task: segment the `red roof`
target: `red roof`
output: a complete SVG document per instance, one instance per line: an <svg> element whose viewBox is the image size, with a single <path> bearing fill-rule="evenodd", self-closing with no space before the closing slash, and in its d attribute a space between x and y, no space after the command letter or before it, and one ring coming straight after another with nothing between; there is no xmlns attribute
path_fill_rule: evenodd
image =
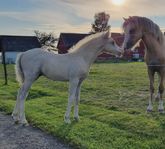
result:
<svg viewBox="0 0 165 149"><path fill-rule="evenodd" d="M124 40L124 35L119 33L111 33L111 37L115 40L118 45L121 46Z"/></svg>
<svg viewBox="0 0 165 149"><path fill-rule="evenodd" d="M59 41L57 45L58 51L60 54L67 53L68 50L79 41L85 37L89 35L90 34L86 34L72 33L61 33L59 39Z"/></svg>
<svg viewBox="0 0 165 149"><path fill-rule="evenodd" d="M68 52L68 50L80 40L89 35L91 34L87 34L71 33L61 33L59 39L59 41L57 45L58 51L59 54L63 54ZM122 46L122 44L124 39L124 35L119 33L111 33L111 37L115 40L118 46ZM144 45L141 41L139 48L138 49L138 53L139 51L140 55L144 56ZM111 54L104 53L100 55L99 54L99 58L103 58L107 59L113 57ZM125 57L128 58L132 57L132 56L134 52L129 50L125 52Z"/></svg>

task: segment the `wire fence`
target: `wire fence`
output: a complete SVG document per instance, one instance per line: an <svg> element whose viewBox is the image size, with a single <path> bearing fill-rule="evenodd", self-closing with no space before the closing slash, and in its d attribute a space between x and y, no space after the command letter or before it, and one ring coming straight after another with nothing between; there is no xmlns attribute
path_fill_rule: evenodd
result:
<svg viewBox="0 0 165 149"><path fill-rule="evenodd" d="M30 90L30 93L27 99L33 99L45 96L54 96L54 93L49 93L48 94L47 89L52 91L53 87L55 92L57 90L65 92L66 97L67 99L68 89L68 83L61 84L55 85L52 86L53 82L55 84L57 83L50 80L45 78L45 79L42 78L39 82L39 84L37 84L41 87L36 89L38 90ZM14 68L9 67L8 80L9 78L9 86L4 87L2 84L0 86L0 96L4 98L5 99L11 99L15 100L17 95L17 92L19 88L18 82L16 80L16 76L14 70ZM144 97L146 98L149 94L149 80L147 85L146 83L145 89L143 90L138 91L133 89L129 90L129 89L122 87L117 90L114 90L114 91L118 97L118 100L121 101L125 101L128 99L125 97L131 97L136 95L137 96L141 98ZM88 79L88 85L92 84L95 78L91 78L92 76L92 71L91 74L89 72L90 79ZM9 93L8 87L10 87L12 86L15 88L15 92L12 93L12 97L10 92L10 95ZM4 76L3 72L0 72L0 83L4 83L3 82ZM119 84L125 84L125 80L123 77L122 80L119 80ZM136 76L136 79L139 80L141 79L141 76ZM144 69L145 68L144 64L143 66L139 67L140 70L140 68ZM88 97L90 98L94 98L93 94ZM147 76L148 75L144 76L147 80ZM158 77L156 77L156 80L158 80ZM1 87L3 86L3 88L1 91ZM38 94L34 93L36 92L40 93ZM125 69L127 71L128 71L126 67ZM109 80L112 81L114 80ZM144 94L145 91L145 96ZM131 71L130 73L132 73ZM98 75L97 77L99 77ZM100 86L101 84L98 86ZM156 85L157 87L157 84ZM59 87L60 86L62 87ZM143 87L144 89L144 86ZM112 88L113 90L113 87Z"/></svg>
<svg viewBox="0 0 165 149"><path fill-rule="evenodd" d="M4 98L5 99L11 98L11 95L8 89L11 87L14 87L15 88L15 92L13 92L13 99L16 99L17 93L20 87L19 84L16 79L16 74L13 72L9 72L8 75L8 85L6 85L4 84L5 80L4 78L6 77L4 75L1 71L0 76L0 96ZM49 79L45 78L40 79L41 82L39 83L40 87L41 88L37 89L38 93L40 93L42 95L49 95L49 96L53 94L50 93L46 93L48 92L44 90L47 89L52 89L53 87L52 88L52 83L53 81ZM31 94L29 94L27 99L31 99L35 98L41 95L36 95L33 90L32 92L29 93ZM64 84L60 87L62 88L66 89L67 85L66 83L64 86ZM56 84L55 86L57 87ZM1 88L2 86L2 90ZM13 70L14 72L14 69Z"/></svg>

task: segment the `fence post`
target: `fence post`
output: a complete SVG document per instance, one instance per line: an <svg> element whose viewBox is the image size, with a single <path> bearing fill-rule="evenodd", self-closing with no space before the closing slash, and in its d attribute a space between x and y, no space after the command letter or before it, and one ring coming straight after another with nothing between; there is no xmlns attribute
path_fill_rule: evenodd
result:
<svg viewBox="0 0 165 149"><path fill-rule="evenodd" d="M3 63L4 71L5 81L4 85L7 85L8 83L7 73L6 62L5 57L5 53L4 49L2 49L2 53Z"/></svg>

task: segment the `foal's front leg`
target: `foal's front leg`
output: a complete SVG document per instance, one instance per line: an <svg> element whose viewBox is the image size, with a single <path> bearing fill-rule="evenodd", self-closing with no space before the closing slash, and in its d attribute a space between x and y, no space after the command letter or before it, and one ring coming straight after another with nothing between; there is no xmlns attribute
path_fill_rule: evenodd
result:
<svg viewBox="0 0 165 149"><path fill-rule="evenodd" d="M148 68L148 73L150 84L150 93L149 104L147 108L147 112L152 112L153 108L152 104L153 100L154 88L154 73L151 69L150 71L150 68Z"/></svg>
<svg viewBox="0 0 165 149"><path fill-rule="evenodd" d="M74 115L74 119L77 121L79 121L79 117L78 110L79 112L78 106L80 98L80 96L81 84L83 80L80 80L77 87L76 94L75 102Z"/></svg>
<svg viewBox="0 0 165 149"><path fill-rule="evenodd" d="M79 80L80 79L75 78L77 79L73 79L69 81L69 91L68 104L64 119L65 123L71 123L70 119L70 115L72 104L76 96L76 92Z"/></svg>

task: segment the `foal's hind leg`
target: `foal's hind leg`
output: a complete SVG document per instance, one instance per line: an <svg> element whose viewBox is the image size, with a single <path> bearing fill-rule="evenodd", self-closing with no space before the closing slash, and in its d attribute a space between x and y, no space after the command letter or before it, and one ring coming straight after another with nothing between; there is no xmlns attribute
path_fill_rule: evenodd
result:
<svg viewBox="0 0 165 149"><path fill-rule="evenodd" d="M15 122L17 123L19 120L19 106L20 102L19 98L21 90L21 88L18 90L16 103L14 109L12 113L12 116Z"/></svg>
<svg viewBox="0 0 165 149"><path fill-rule="evenodd" d="M154 75L156 73L149 68L148 69L148 73L150 84L150 93L149 104L147 108L147 112L152 112L153 108L152 104L153 100L154 88Z"/></svg>
<svg viewBox="0 0 165 149"><path fill-rule="evenodd" d="M30 88L32 84L32 81L29 81L25 80L20 89L18 93L17 100L15 108L13 112L13 118L15 122L23 124L27 124L27 119L26 121L25 113L24 108L25 110L24 106L25 108L25 100L27 96L28 92L28 91Z"/></svg>
<svg viewBox="0 0 165 149"><path fill-rule="evenodd" d="M159 103L158 110L160 113L164 113L163 100L164 84L163 86L164 80L164 73L160 73L160 77L159 88L159 96L160 94Z"/></svg>

